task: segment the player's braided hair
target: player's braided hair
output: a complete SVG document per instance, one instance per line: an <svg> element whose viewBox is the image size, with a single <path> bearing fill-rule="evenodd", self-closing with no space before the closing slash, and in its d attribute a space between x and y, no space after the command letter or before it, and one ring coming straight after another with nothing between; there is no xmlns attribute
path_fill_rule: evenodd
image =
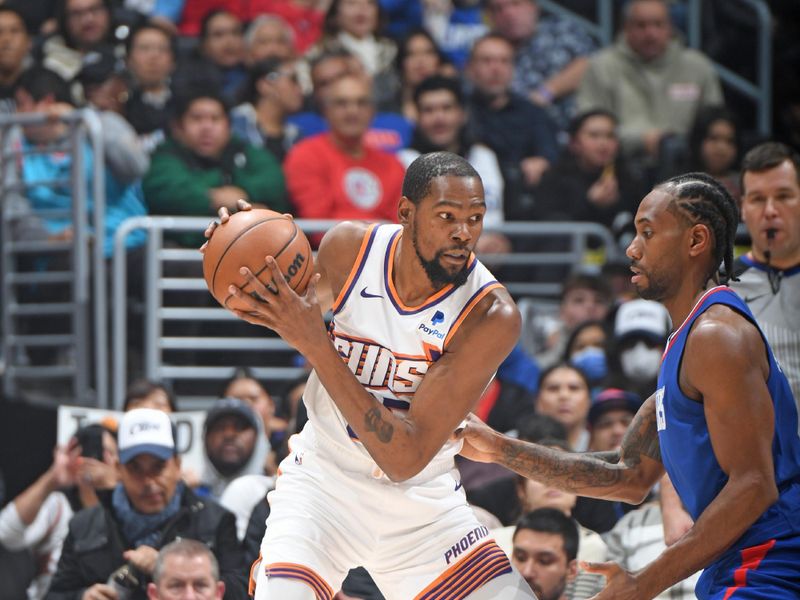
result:
<svg viewBox="0 0 800 600"><path fill-rule="evenodd" d="M736 203L724 186L708 174L700 172L692 172L673 177L659 186L672 196L678 213L691 224L704 223L711 229L714 237L713 253L714 261L707 278L716 279L720 264L724 262L723 283L733 278L733 253L735 236L739 220L739 216Z"/></svg>
<svg viewBox="0 0 800 600"><path fill-rule="evenodd" d="M441 151L421 155L411 163L406 172L402 188L402 194L417 205L430 191L431 183L436 178L446 176L481 178L472 165L462 157L454 153Z"/></svg>

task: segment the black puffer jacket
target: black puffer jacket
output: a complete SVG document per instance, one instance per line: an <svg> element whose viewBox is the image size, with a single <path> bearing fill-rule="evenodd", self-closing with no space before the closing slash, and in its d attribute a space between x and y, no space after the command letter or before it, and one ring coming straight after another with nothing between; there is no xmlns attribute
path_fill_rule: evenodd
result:
<svg viewBox="0 0 800 600"><path fill-rule="evenodd" d="M46 600L80 600L85 590L97 583L106 583L113 572L125 563L122 554L131 547L123 538L120 527L111 508L109 496L101 498L101 505L79 511L71 520L59 563ZM178 538L186 538L198 540L209 546L219 562L221 578L226 585L225 600L247 600L247 579L248 567L245 563L242 549L237 539L234 515L209 499L201 499L190 490L185 488L179 513L163 526L158 549ZM143 581L130 600L147 600L146 589L149 578L140 576Z"/></svg>

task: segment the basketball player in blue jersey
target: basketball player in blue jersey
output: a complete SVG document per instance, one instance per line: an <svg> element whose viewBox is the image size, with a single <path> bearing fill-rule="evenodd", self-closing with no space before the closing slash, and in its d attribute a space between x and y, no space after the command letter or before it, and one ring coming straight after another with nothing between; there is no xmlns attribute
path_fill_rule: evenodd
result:
<svg viewBox="0 0 800 600"><path fill-rule="evenodd" d="M245 310L234 312L243 320L272 329L306 357L313 369L303 396L310 418L302 432L290 440L290 454L281 464L275 490L268 495L271 509L261 549L261 559L253 571L256 600L330 600L351 567L364 566L388 600L460 600L531 599L536 597L467 505L454 459L462 445L451 434L461 424L518 338L521 317L509 294L471 253L481 233L486 206L480 177L471 165L456 154L441 152L421 156L408 167L398 208L399 225L371 225L345 222L331 229L321 241L314 275L303 297L288 288L271 256L265 259L277 284L277 294L273 294L245 268L243 272L258 297L230 288ZM330 308L334 316L327 330L322 315Z"/></svg>
<svg viewBox="0 0 800 600"><path fill-rule="evenodd" d="M800 445L797 410L787 381L745 302L725 285L718 285L717 272L721 261L730 274L733 262L733 243L738 219L735 203L724 188L705 173L689 173L660 184L642 200L635 219L636 235L626 252L632 262L633 282L642 297L663 302L676 325L664 352L656 393L644 403L624 438L621 450L613 455L567 454L502 436L471 416L461 435L466 442L461 453L476 460L497 462L527 477L583 495L639 503L666 470L695 524L684 536L645 569L629 574L613 563L588 565L589 570L607 576L607 586L594 600L649 600L699 569L705 569L695 590L698 598L720 600L800 598Z"/></svg>

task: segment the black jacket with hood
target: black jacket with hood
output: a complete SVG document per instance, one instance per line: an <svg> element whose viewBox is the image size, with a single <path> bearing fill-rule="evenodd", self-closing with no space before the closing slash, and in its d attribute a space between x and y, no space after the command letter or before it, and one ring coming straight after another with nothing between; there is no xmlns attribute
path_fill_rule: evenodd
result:
<svg viewBox="0 0 800 600"><path fill-rule="evenodd" d="M86 589L97 583L106 583L113 572L124 564L123 552L131 548L130 543L125 540L111 504L111 493L102 495L99 505L79 511L71 521L58 566L47 595L46 600L80 600ZM188 488L184 488L181 505L177 514L161 527L161 535L156 550L179 538L195 539L204 543L210 548L219 562L220 578L226 585L225 600L247 600L247 581L248 567L245 563L242 549L238 541L234 515L209 499L201 499ZM147 583L151 580L139 574L140 585L131 596L131 600L145 600Z"/></svg>

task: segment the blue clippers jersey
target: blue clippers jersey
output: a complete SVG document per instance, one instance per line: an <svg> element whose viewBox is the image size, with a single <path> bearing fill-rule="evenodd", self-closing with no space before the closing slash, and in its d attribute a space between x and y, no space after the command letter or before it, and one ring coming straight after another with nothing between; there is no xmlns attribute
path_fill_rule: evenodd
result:
<svg viewBox="0 0 800 600"><path fill-rule="evenodd" d="M663 463L682 501L692 518L696 520L719 493L728 479L715 458L704 413L704 404L685 397L679 386L679 371L687 338L695 320L713 304L727 305L741 314L758 328L754 318L743 300L726 286L718 286L705 293L681 326L671 335L663 356L656 395L658 433ZM787 532L787 528L800 529L800 444L797 409L787 380L773 357L772 351L762 333L769 360L769 374L767 385L773 404L775 415L775 427L772 449L775 479L779 492L779 499L751 527L732 548L739 548Z"/></svg>

